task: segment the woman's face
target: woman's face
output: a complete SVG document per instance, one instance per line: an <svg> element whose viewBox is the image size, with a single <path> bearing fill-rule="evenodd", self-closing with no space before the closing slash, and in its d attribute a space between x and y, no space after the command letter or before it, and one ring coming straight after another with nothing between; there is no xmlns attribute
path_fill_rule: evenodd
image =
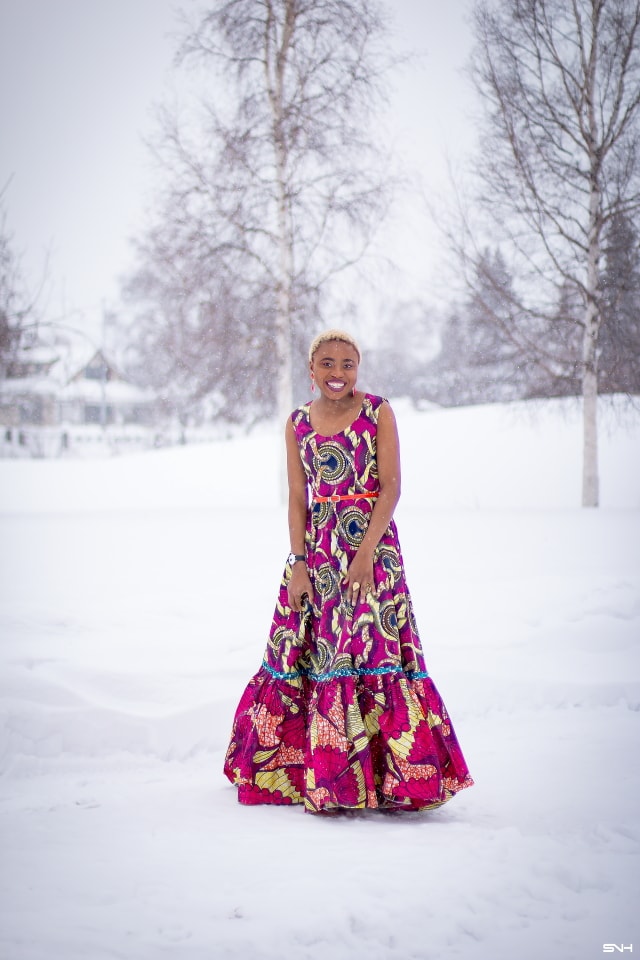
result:
<svg viewBox="0 0 640 960"><path fill-rule="evenodd" d="M327 341L320 344L313 356L310 366L310 370L321 393L330 400L339 400L352 395L356 385L359 361L357 352L351 344L341 341Z"/></svg>

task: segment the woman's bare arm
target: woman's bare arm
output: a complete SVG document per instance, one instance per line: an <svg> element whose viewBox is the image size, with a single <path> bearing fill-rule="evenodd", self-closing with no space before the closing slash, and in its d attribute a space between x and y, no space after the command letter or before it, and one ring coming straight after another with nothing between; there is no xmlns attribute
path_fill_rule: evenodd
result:
<svg viewBox="0 0 640 960"><path fill-rule="evenodd" d="M288 484L288 520L291 552L298 555L305 555L305 535L308 506L306 477L302 463L292 420L288 419L285 432ZM290 606L298 613L303 609L302 599L305 594L312 598L312 588L306 564L302 562L293 563L291 575L288 585L288 594Z"/></svg>

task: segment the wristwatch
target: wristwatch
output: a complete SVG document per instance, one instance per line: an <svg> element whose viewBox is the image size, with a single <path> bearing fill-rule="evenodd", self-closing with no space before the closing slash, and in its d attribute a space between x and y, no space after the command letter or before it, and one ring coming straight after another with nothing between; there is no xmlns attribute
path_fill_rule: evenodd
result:
<svg viewBox="0 0 640 960"><path fill-rule="evenodd" d="M305 561L306 559L305 555L297 555L293 553L290 553L287 558L287 562L291 565L299 561Z"/></svg>

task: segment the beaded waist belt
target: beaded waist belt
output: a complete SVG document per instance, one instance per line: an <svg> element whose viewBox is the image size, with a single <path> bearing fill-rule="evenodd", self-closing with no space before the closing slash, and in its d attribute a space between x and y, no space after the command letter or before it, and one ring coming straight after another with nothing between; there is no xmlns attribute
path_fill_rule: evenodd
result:
<svg viewBox="0 0 640 960"><path fill-rule="evenodd" d="M369 499L376 499L380 494L377 492L367 492L339 495L322 496L316 495L313 496L313 502L323 503L328 502L336 502L348 500L355 500L364 498Z"/></svg>

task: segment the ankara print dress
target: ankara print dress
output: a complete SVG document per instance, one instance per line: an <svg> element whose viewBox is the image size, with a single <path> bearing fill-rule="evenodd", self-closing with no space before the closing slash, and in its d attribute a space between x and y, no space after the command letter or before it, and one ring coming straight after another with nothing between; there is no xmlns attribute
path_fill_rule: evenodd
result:
<svg viewBox="0 0 640 960"><path fill-rule="evenodd" d="M236 712L223 772L238 788L238 800L245 804L304 804L307 811L315 813L338 808L394 808L418 810L436 807L473 783L443 703L427 672L406 581L395 521L391 522L374 553L375 594L369 599L361 595L353 606L347 601L345 574L364 535L375 501L357 495L378 490L376 447L377 415L384 398L366 394L358 417L347 429L330 437L321 436L311 427L309 403L294 411L292 418L309 489L310 506L307 517L305 551L314 596L301 615L290 608L286 590L291 568L285 567L262 666L246 687ZM312 497L336 495L350 495L350 499L316 503Z"/></svg>

